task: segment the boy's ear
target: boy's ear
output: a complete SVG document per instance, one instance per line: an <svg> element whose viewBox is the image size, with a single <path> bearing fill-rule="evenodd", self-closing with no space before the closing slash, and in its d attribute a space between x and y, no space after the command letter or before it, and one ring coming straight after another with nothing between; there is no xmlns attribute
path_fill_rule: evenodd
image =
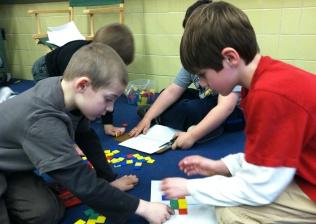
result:
<svg viewBox="0 0 316 224"><path fill-rule="evenodd" d="M83 92L91 85L91 81L88 77L82 76L84 77L79 77L79 78L75 80L75 88L77 92Z"/></svg>
<svg viewBox="0 0 316 224"><path fill-rule="evenodd" d="M229 65L237 65L240 59L238 52L233 48L229 47L227 47L223 49L221 53L224 59L223 63L224 62L225 62Z"/></svg>

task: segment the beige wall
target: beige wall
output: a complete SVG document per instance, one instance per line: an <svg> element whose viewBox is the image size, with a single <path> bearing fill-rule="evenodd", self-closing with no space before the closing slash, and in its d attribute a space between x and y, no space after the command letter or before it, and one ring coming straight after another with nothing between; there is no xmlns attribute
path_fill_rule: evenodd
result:
<svg viewBox="0 0 316 224"><path fill-rule="evenodd" d="M163 88L172 81L180 66L179 53L179 44L182 33L182 21L186 8L196 0L125 0L126 10L126 23L131 29L136 39L136 59L129 67L130 79L151 78L156 80L158 89ZM243 9L249 16L256 31L262 54L268 55L289 62L307 70L316 73L316 0L228 0L232 3ZM9 68L14 77L18 78L31 79L31 67L33 62L47 51L44 47L36 45L35 41L31 39L31 34L35 32L35 19L26 13L28 9L37 8L43 9L48 8L59 8L68 6L67 2L54 3L0 5L0 27L4 27L7 35L7 51ZM55 26L66 22L67 17L58 15L42 16L42 25L44 30L49 26ZM87 17L81 13L84 8L75 8L75 21L80 31L85 35L88 31ZM105 16L96 16L96 28L108 23L118 21L118 16L113 14Z"/></svg>

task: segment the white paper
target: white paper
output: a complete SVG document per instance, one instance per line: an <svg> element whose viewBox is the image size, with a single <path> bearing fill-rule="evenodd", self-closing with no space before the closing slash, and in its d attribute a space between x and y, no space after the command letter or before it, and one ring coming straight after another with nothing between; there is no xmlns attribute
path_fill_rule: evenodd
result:
<svg viewBox="0 0 316 224"><path fill-rule="evenodd" d="M149 129L146 135L142 134L136 137L134 137L120 143L119 145L134 149L143 152L150 154L151 154L159 150L159 147L165 143L166 143L172 139L174 135L177 131L174 129L165 126L159 125L155 125Z"/></svg>
<svg viewBox="0 0 316 224"><path fill-rule="evenodd" d="M213 206L205 205L199 203L192 197L187 195L186 199L188 207L188 214L186 215L180 215L176 214L171 217L167 222L164 222L164 224L182 224L186 223L203 224L217 224L217 223ZM160 190L160 185L161 181L153 180L151 182L151 201L154 202L161 202L170 205L170 201L162 201L162 193Z"/></svg>
<svg viewBox="0 0 316 224"><path fill-rule="evenodd" d="M48 27L49 32L48 30L47 32L49 41L48 39L47 43L48 42L58 46L62 46L67 43L74 40L84 40L85 38L80 32L73 21L69 22L60 26L52 27Z"/></svg>

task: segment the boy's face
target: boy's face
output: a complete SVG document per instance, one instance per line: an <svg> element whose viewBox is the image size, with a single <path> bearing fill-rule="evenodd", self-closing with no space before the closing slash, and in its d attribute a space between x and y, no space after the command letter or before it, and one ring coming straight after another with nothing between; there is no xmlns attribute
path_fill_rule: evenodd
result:
<svg viewBox="0 0 316 224"><path fill-rule="evenodd" d="M236 85L237 84L236 75L234 70L227 66L226 67L224 62L224 66L223 69L217 72L211 68L207 69L201 69L199 77L201 86L207 86L212 89L224 96L228 95Z"/></svg>
<svg viewBox="0 0 316 224"><path fill-rule="evenodd" d="M80 93L77 97L76 103L79 110L90 120L94 120L99 117L106 114L107 111L113 111L113 108L115 100L122 94L124 90L124 86L119 83L115 82L105 88L100 88L96 90L93 89L91 85L88 85L85 90Z"/></svg>

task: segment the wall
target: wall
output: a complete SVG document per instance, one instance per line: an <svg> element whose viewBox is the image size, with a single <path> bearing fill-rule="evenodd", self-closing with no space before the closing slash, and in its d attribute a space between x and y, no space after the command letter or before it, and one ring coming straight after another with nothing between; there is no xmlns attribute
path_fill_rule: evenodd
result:
<svg viewBox="0 0 316 224"><path fill-rule="evenodd" d="M135 37L136 45L136 60L128 67L130 79L143 78L151 78L155 80L159 89L163 88L172 81L180 66L179 53L179 45L182 32L182 21L186 8L196 0L125 0L126 10L126 23L131 29ZM296 65L312 72L316 73L316 53L315 49L316 37L316 0L230 0L229 1L244 10L250 18L256 31L262 54L269 55ZM68 2L57 2L53 3L0 5L0 27L5 28L7 39L7 52L10 71L17 78L31 79L31 67L33 62L47 51L44 47L37 45L30 35L35 32L35 19L27 14L27 9L59 8L68 6ZM41 17L43 30L48 26L55 26L66 22L68 17L55 14ZM85 35L88 31L88 24L87 17L81 13L84 8L75 8L75 21L80 31ZM118 21L118 16L112 14L107 16L101 15L96 16L96 28L105 24Z"/></svg>

